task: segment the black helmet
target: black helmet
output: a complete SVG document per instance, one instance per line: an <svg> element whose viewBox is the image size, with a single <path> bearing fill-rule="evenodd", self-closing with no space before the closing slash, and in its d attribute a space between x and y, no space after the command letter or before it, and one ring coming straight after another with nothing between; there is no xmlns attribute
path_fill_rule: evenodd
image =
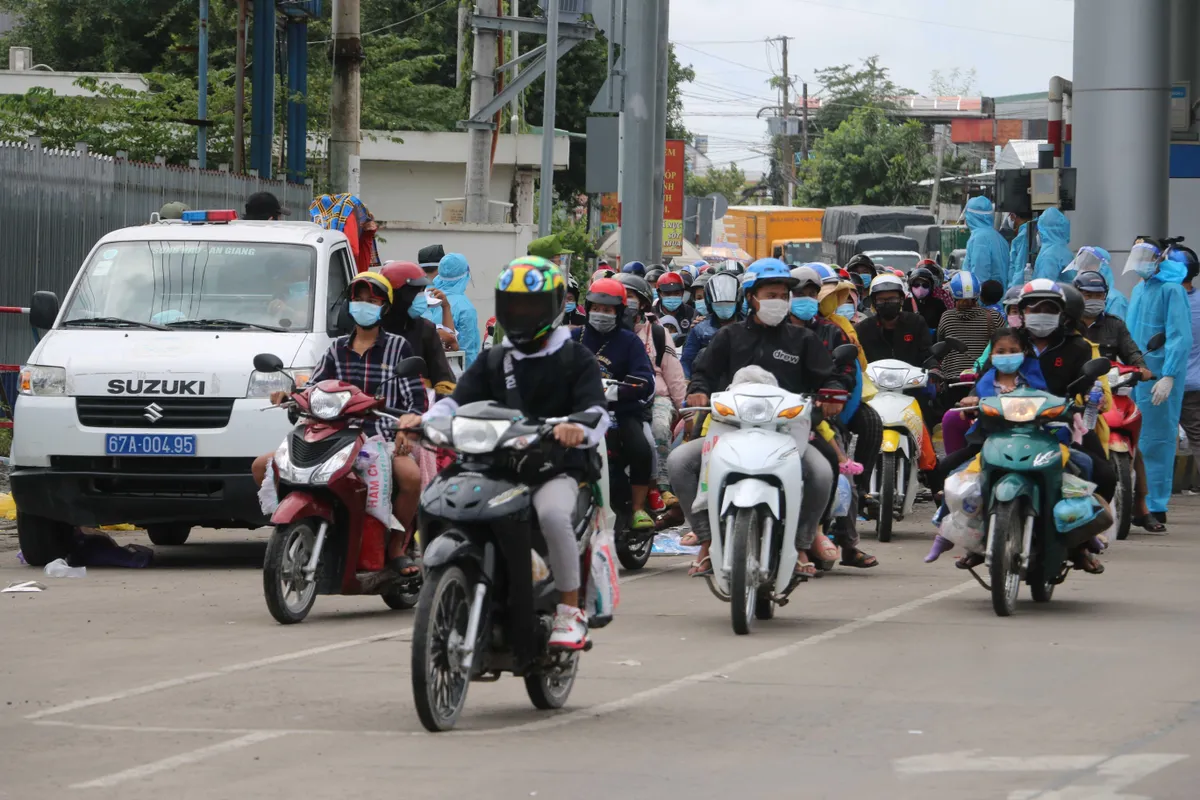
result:
<svg viewBox="0 0 1200 800"><path fill-rule="evenodd" d="M1107 294L1109 290L1108 282L1102 273L1095 271L1087 271L1078 274L1073 281L1075 288L1082 291Z"/></svg>
<svg viewBox="0 0 1200 800"><path fill-rule="evenodd" d="M1083 316L1085 308L1085 302L1081 293L1072 283L1066 282L1059 282L1058 285L1062 288L1065 300L1064 307L1064 316L1073 323L1077 323Z"/></svg>
<svg viewBox="0 0 1200 800"><path fill-rule="evenodd" d="M704 289L713 276L713 272L710 271L702 273L695 279L692 285L689 289L694 298L697 289Z"/></svg>
<svg viewBox="0 0 1200 800"><path fill-rule="evenodd" d="M685 292L690 290L694 282L693 274L689 271L682 271L679 273L682 277Z"/></svg>
<svg viewBox="0 0 1200 800"><path fill-rule="evenodd" d="M925 280L929 282L931 289L938 285L933 273L927 267L917 267L910 272L907 279L910 286L917 280Z"/></svg>
<svg viewBox="0 0 1200 800"><path fill-rule="evenodd" d="M665 269L659 266L653 266L645 272L645 280L649 283L656 283L666 271Z"/></svg>
<svg viewBox="0 0 1200 800"><path fill-rule="evenodd" d="M615 276L617 280L625 286L628 294L636 295L642 303L648 306L653 304L653 294L648 282L643 278L634 274L624 273Z"/></svg>

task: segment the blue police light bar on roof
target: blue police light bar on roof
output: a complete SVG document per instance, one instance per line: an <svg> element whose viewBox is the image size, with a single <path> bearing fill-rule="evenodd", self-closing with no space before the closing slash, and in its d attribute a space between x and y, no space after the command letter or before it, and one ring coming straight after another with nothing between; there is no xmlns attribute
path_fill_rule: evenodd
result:
<svg viewBox="0 0 1200 800"><path fill-rule="evenodd" d="M190 210L182 212L181 218L183 222L196 224L201 223L227 223L238 218L236 210Z"/></svg>

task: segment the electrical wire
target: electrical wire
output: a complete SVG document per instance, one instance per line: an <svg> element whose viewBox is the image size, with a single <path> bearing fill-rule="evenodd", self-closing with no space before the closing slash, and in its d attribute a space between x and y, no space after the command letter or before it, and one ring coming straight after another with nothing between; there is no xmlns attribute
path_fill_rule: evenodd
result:
<svg viewBox="0 0 1200 800"><path fill-rule="evenodd" d="M377 28L362 32L359 37L363 37L408 23L427 15L438 9L454 1L452 0L440 0L442 1L409 17ZM331 31L331 38L319 40L311 40L306 43L310 45L317 44L327 44L333 40L333 35ZM336 20L336 13L333 18Z"/></svg>
<svg viewBox="0 0 1200 800"><path fill-rule="evenodd" d="M686 44L675 42L679 46L702 54L708 57L734 65L750 71L759 72L770 75L775 74L768 70L760 67L755 67L723 57L702 49L690 46Z"/></svg>

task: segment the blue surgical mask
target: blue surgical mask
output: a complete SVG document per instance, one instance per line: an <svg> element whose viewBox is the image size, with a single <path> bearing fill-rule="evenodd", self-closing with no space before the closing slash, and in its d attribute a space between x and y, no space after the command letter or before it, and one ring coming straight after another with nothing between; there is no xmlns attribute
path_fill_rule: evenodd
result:
<svg viewBox="0 0 1200 800"><path fill-rule="evenodd" d="M736 302L714 302L712 308L714 315L723 320L729 320L736 314Z"/></svg>
<svg viewBox="0 0 1200 800"><path fill-rule="evenodd" d="M791 313L798 318L804 321L811 321L816 315L818 310L819 304L817 299L809 297L795 297L791 299L790 309Z"/></svg>
<svg viewBox="0 0 1200 800"><path fill-rule="evenodd" d="M750 313L750 307L748 299L743 299L741 306L741 310L743 314L748 316Z"/></svg>
<svg viewBox="0 0 1200 800"><path fill-rule="evenodd" d="M652 301L656 303L659 298L659 295L657 289L652 289Z"/></svg>
<svg viewBox="0 0 1200 800"><path fill-rule="evenodd" d="M852 319L856 312L856 308L854 304L850 303L839 305L835 310L835 314L848 319Z"/></svg>
<svg viewBox="0 0 1200 800"><path fill-rule="evenodd" d="M1016 354L992 354L991 359L992 364L1000 373L1007 374L1012 374L1017 372L1024 362L1025 358L1024 354L1018 353Z"/></svg>
<svg viewBox="0 0 1200 800"><path fill-rule="evenodd" d="M414 319L419 318L423 316L428 307L428 302L427 297L422 291L413 297L413 299L408 309L408 315Z"/></svg>
<svg viewBox="0 0 1200 800"><path fill-rule="evenodd" d="M288 284L288 295L290 299L297 300L307 298L308 295L309 285L307 281L299 281Z"/></svg>
<svg viewBox="0 0 1200 800"><path fill-rule="evenodd" d="M1155 262L1141 262L1135 266L1135 270L1138 275L1144 279L1147 279L1154 275L1159 265Z"/></svg>
<svg viewBox="0 0 1200 800"><path fill-rule="evenodd" d="M706 301L703 299L696 300L694 305L697 315L701 316L705 316L709 313Z"/></svg>
<svg viewBox="0 0 1200 800"><path fill-rule="evenodd" d="M676 311L682 304L683 300L682 296L672 295L670 296L662 296L661 301L663 308L669 311Z"/></svg>
<svg viewBox="0 0 1200 800"><path fill-rule="evenodd" d="M575 302L567 302L564 307L564 313L568 315L572 314L576 311L577 305Z"/></svg>
<svg viewBox="0 0 1200 800"><path fill-rule="evenodd" d="M349 311L351 316L359 326L366 328L370 328L379 324L382 313L382 307L367 302L355 301L351 301L349 305Z"/></svg>

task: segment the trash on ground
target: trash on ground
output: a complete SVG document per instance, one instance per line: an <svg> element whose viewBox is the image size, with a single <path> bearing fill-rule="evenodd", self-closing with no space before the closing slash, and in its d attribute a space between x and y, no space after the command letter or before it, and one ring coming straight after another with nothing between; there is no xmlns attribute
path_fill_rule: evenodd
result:
<svg viewBox="0 0 1200 800"><path fill-rule="evenodd" d="M44 572L46 576L54 578L79 578L86 577L87 572L86 567L71 567L65 560L60 558L50 562L45 567Z"/></svg>
<svg viewBox="0 0 1200 800"><path fill-rule="evenodd" d="M626 666L637 667L642 665L640 661L629 659L631 660L627 660L616 662L615 663L620 666Z"/></svg>
<svg viewBox="0 0 1200 800"><path fill-rule="evenodd" d="M7 520L15 520L16 516L16 507L15 502L11 494L5 493L0 493L0 518Z"/></svg>
<svg viewBox="0 0 1200 800"><path fill-rule="evenodd" d="M141 568L150 566L155 552L149 547L133 544L121 546L112 537L100 530L89 528L81 528L76 534L69 561L72 566L101 566L108 567Z"/></svg>
<svg viewBox="0 0 1200 800"><path fill-rule="evenodd" d="M664 532L656 535L653 542L651 555L658 556L687 555L695 555L700 551L700 546L685 546L680 544L681 533L676 532Z"/></svg>
<svg viewBox="0 0 1200 800"><path fill-rule="evenodd" d="M19 581L11 584L4 588L0 593L20 593L39 592L44 591L47 587L42 583L35 581Z"/></svg>

